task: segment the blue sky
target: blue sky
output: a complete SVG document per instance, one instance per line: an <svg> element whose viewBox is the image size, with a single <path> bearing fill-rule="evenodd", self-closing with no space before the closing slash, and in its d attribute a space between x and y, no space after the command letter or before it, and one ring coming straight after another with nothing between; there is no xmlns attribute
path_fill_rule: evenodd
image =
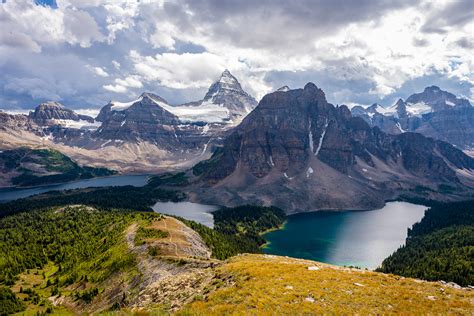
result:
<svg viewBox="0 0 474 316"><path fill-rule="evenodd" d="M315 0L287 1L279 0L243 1L217 0L187 1L144 0L140 1L98 0L5 0L0 5L0 29L0 58L0 108L14 110L29 109L46 100L56 100L74 109L99 108L110 100L129 101L144 91L155 92L174 104L201 99L212 82L226 67L239 79L245 89L257 99L283 85L298 88L311 81L324 90L329 101L335 104L370 104L376 102L389 106L399 97L405 98L429 85L437 85L460 96L474 100L474 38L474 1L369 1Z"/></svg>

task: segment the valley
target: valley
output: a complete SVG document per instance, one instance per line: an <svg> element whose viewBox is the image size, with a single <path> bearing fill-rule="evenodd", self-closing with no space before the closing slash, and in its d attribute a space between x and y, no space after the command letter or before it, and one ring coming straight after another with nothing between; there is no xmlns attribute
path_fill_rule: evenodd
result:
<svg viewBox="0 0 474 316"><path fill-rule="evenodd" d="M281 221L271 214L278 214L278 210L244 208L223 210L216 218L216 232L201 225L150 212L141 212L70 205L20 213L0 219L0 234L14 238L1 238L0 248L10 264L2 263L1 290L10 294L2 296L2 312L9 313L26 309L30 313L42 312L59 314L96 313L166 313L199 315L237 313L244 309L254 313L295 313L303 311L314 312L330 309L339 313L352 313L361 311L386 313L453 312L457 314L470 314L473 296L471 289L444 282L430 282L353 268L336 266L314 261L271 255L239 255L229 252L234 236L254 228L256 233L281 225ZM58 242L66 247L55 247ZM215 238L218 231L222 238ZM8 299L9 295L17 299Z"/></svg>
<svg viewBox="0 0 474 316"><path fill-rule="evenodd" d="M113 313L216 314L239 313L243 308L251 313L289 313L330 310L340 313L368 312L385 313L424 311L470 314L473 299L471 286L474 281L472 265L473 237L474 159L451 144L413 132L393 133L373 124L354 109L329 104L323 91L311 82L300 89L283 88L268 94L257 104L242 89L236 78L226 70L212 86L203 100L174 106L155 94L145 93L132 102L109 102L95 118L82 116L58 103L43 103L27 116L19 117L1 113L2 180L5 187L0 189L0 271L0 289L5 313ZM459 98L460 107L471 106Z"/></svg>
<svg viewBox="0 0 474 316"><path fill-rule="evenodd" d="M474 11L474 0L352 1L312 0L277 1L155 0L1 0L0 13L0 316L88 315L92 316L207 315L474 315Z"/></svg>

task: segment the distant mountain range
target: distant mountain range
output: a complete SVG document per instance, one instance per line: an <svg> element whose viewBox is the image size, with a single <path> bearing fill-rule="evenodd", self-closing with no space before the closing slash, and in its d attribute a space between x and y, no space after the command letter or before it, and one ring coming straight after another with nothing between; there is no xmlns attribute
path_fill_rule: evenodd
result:
<svg viewBox="0 0 474 316"><path fill-rule="evenodd" d="M423 92L414 94L408 97L406 101L399 99L393 106L386 108L378 104L374 104L368 107L357 106L352 108L352 114L363 118L369 125L378 127L388 133L395 134L399 134L407 131L420 133L427 136L446 141L454 145L463 150L474 150L474 108L468 100L456 97L456 96L435 86L424 88Z"/></svg>
<svg viewBox="0 0 474 316"><path fill-rule="evenodd" d="M79 164L94 167L104 167L122 172L161 172L173 170L187 170L193 184L187 189L191 199L230 206L248 203L260 205L275 205L290 212L319 209L344 209L351 208L370 209L383 205L384 201L401 197L452 200L473 196L474 178L474 160L460 150L473 148L473 107L469 102L433 86L388 108L375 104L366 108L357 106L350 110L345 106L336 107L328 103L322 90L310 83L303 89L292 90L285 86L265 96L259 104L243 90L237 79L227 70L211 85L203 100L173 106L158 95L147 93L130 102L110 102L103 107L96 118L78 114L56 102L43 103L28 115L14 115L0 112L0 150L15 149L23 146L35 148L44 147L54 149L70 157Z"/></svg>
<svg viewBox="0 0 474 316"><path fill-rule="evenodd" d="M216 82L212 84L202 100L179 105L172 105L158 95L145 92L137 99L126 103L113 101L104 106L96 118L79 114L56 102L47 102L40 105L28 115L16 115L0 112L0 133L4 135L0 141L0 148L9 149L25 146L42 146L51 147L65 153L81 163L107 167L126 172L147 172L189 167L201 160L208 158L214 145L220 142L229 130L238 124L257 105L257 101L243 90L239 81L226 69Z"/></svg>
<svg viewBox="0 0 474 316"><path fill-rule="evenodd" d="M277 91L265 96L259 104L225 140L222 148L218 149L210 159L200 163L193 168L194 187L190 188L190 196L197 201L229 206L246 204L259 205L274 205L291 213L323 209L372 209L383 206L385 201L402 197L446 200L472 197L474 193L474 159L447 143L410 132L397 135L387 134L376 127L372 127L359 117L353 117L346 106L336 107L326 101L324 92L309 82L303 89Z"/></svg>

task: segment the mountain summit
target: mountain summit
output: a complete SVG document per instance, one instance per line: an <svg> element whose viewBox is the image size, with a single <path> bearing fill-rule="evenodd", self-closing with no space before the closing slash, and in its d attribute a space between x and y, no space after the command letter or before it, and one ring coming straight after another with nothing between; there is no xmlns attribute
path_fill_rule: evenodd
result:
<svg viewBox="0 0 474 316"><path fill-rule="evenodd" d="M94 122L93 118L85 115L81 115L72 110L67 108L63 105L57 102L49 101L50 102L45 102L36 107L34 111L29 113L29 118L36 122L37 124L42 125L55 120L67 120L78 121L83 120L89 122Z"/></svg>
<svg viewBox="0 0 474 316"><path fill-rule="evenodd" d="M203 100L192 102L184 105L202 107L218 106L227 110L228 114L226 120L235 125L239 123L242 119L256 107L257 102L254 98L244 91L236 77L234 77L227 68L221 75L218 80L213 83L209 88Z"/></svg>

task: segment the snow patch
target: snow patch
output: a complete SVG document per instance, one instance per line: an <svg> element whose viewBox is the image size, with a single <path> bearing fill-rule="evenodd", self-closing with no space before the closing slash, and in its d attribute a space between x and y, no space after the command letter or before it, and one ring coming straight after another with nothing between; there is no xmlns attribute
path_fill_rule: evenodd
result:
<svg viewBox="0 0 474 316"><path fill-rule="evenodd" d="M204 135L208 133L206 132L208 132L210 127L209 128L209 124L206 124L203 128L202 133L200 133Z"/></svg>
<svg viewBox="0 0 474 316"><path fill-rule="evenodd" d="M127 109L133 105L134 103L142 101L143 97L141 97L133 101L124 103L120 102L114 101L111 102L112 106L111 105L111 110L116 111L123 111Z"/></svg>
<svg viewBox="0 0 474 316"><path fill-rule="evenodd" d="M109 139L110 140L108 140L101 145L100 147L102 148L111 142L113 141Z"/></svg>
<svg viewBox="0 0 474 316"><path fill-rule="evenodd" d="M77 113L82 115L86 115L91 117L95 117L99 114L100 110L101 109L86 108L88 109L81 109L73 110Z"/></svg>
<svg viewBox="0 0 474 316"><path fill-rule="evenodd" d="M431 107L427 104L423 102L418 102L420 103L407 103L406 111L407 111L410 116L420 116L424 114L429 113L432 111Z"/></svg>
<svg viewBox="0 0 474 316"><path fill-rule="evenodd" d="M395 106L388 107L390 108L385 108L377 104L375 111L385 116L392 116L396 114L397 112L397 111Z"/></svg>
<svg viewBox="0 0 474 316"><path fill-rule="evenodd" d="M474 170L469 169L465 168L467 169L458 169L454 170L457 171L455 172L465 177L469 178L474 179Z"/></svg>
<svg viewBox="0 0 474 316"><path fill-rule="evenodd" d="M309 167L306 172L306 177L309 178L309 177L313 172L314 174L314 170L310 167Z"/></svg>
<svg viewBox="0 0 474 316"><path fill-rule="evenodd" d="M79 121L72 120L54 119L53 122L58 125L60 125L67 128L81 129L88 130L96 130L101 126L101 122L95 121L92 123L88 121L84 120L77 120Z"/></svg>
<svg viewBox="0 0 474 316"><path fill-rule="evenodd" d="M318 146L316 150L315 155L316 156L318 155L323 143L324 138L327 130L328 124L328 120L326 119L325 125L322 133L319 140Z"/></svg>
<svg viewBox="0 0 474 316"><path fill-rule="evenodd" d="M270 166L274 167L275 165L273 161L273 159L271 155L269 157Z"/></svg>
<svg viewBox="0 0 474 316"><path fill-rule="evenodd" d="M400 122L397 122L396 124L397 128L401 131L399 132L403 133L407 131L403 130L400 124Z"/></svg>

